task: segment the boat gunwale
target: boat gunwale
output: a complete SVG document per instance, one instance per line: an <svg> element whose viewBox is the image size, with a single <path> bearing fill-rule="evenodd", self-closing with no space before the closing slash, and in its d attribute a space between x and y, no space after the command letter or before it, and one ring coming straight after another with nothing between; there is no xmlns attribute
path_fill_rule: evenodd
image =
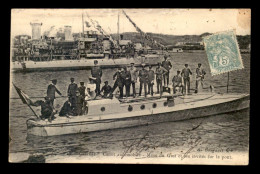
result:
<svg viewBox="0 0 260 174"><path fill-rule="evenodd" d="M135 118L140 117L151 115L157 115L169 113L174 112L180 112L185 110L189 111L190 110L199 109L205 107L210 107L214 105L216 106L225 104L226 103L232 102L236 102L240 100L247 100L245 99L250 97L250 95L249 94L245 94L245 96L238 98L234 100L229 101L216 104L209 105L205 106L195 107L197 108L181 109L176 111L172 111L160 113L154 114L153 113L144 115L133 116L120 118L104 119L100 120L96 120L92 121L93 120L87 121L80 121L72 122L49 124L40 124L33 120L28 119L27 122L30 120L34 126L43 127L54 127L69 126L82 125L86 124L90 124L105 123L124 120L131 118ZM224 111L219 113L220 114L229 113ZM235 112L240 110L235 110L233 111L228 111L231 112ZM79 116L77 117L81 117L83 116ZM250 105L249 107L246 108L250 108ZM207 115L210 116L211 114ZM74 125L69 125L72 124ZM244 109L246 109L245 107ZM215 115L214 113L213 115ZM197 116L196 118L198 118Z"/></svg>

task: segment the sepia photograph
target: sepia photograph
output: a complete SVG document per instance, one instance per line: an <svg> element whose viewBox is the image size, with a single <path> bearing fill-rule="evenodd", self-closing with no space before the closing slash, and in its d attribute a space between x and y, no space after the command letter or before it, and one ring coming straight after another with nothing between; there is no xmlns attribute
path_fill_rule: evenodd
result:
<svg viewBox="0 0 260 174"><path fill-rule="evenodd" d="M62 9L11 9L9 109L9 163L82 163L127 164L238 165L249 165L250 98L251 27L251 9L212 9L136 8Z"/></svg>

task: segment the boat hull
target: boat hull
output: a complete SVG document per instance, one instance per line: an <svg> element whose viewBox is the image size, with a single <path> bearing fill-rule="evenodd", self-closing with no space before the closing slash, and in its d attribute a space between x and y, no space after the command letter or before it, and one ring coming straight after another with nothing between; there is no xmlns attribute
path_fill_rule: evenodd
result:
<svg viewBox="0 0 260 174"><path fill-rule="evenodd" d="M161 109L162 113L155 110L148 114L147 113L136 116L122 117L112 118L99 117L99 119L79 121L75 122L71 122L67 120L66 122L54 124L39 124L34 121L27 121L28 134L31 134L39 136L49 136L78 133L87 132L99 131L113 129L140 126L159 123L168 122L178 121L214 115L227 113L234 112L242 110L249 108L250 99L248 95L243 96L230 101L204 106L192 107L188 106L186 110L182 104L177 105L172 107L173 109L166 112L163 112L164 109ZM194 105L192 101L189 105Z"/></svg>

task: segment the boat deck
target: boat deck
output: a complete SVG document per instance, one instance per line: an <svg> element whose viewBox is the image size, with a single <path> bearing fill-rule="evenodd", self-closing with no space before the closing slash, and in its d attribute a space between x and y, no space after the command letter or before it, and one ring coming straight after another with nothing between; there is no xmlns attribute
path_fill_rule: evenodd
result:
<svg viewBox="0 0 260 174"><path fill-rule="evenodd" d="M160 107L129 112L126 110L123 114L122 112L118 113L113 113L102 115L96 115L88 116L90 115L76 116L64 117L56 116L57 118L50 123L46 120L41 120L37 121L37 124L44 125L52 125L64 123L75 122L95 121L102 120L107 120L125 118L133 117L144 116L163 113L167 113L185 110L190 110L198 108L208 107L208 106L226 103L250 96L247 94L228 94L222 95L224 94L208 93L199 93L201 94L196 94L181 96L176 96L174 100L174 106L172 107L164 106L166 107ZM139 105L144 104L148 104L149 99L155 100L150 103L166 101L166 98L154 99L158 96L153 96L155 97L150 97L146 98L142 97L138 98L139 102L133 102ZM128 106L130 103L120 103L120 106L116 106L119 107ZM134 101L131 99L123 99L129 102ZM109 98L104 100L110 100ZM119 109L118 107L114 109ZM245 103L248 104L250 103Z"/></svg>

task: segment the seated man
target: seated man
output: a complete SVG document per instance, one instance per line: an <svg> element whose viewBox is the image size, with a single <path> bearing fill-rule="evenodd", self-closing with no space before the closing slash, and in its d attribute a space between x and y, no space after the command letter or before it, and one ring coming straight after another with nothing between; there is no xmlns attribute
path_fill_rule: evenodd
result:
<svg viewBox="0 0 260 174"><path fill-rule="evenodd" d="M72 115L71 104L68 99L64 104L59 113L59 116L67 116Z"/></svg>
<svg viewBox="0 0 260 174"><path fill-rule="evenodd" d="M89 79L90 82L86 85L86 89L85 93L86 97L85 95L85 100L89 100L97 98L96 97L96 91L95 93L96 88L96 84L94 82L95 78L91 77Z"/></svg>
<svg viewBox="0 0 260 174"><path fill-rule="evenodd" d="M56 118L54 116L57 112L54 108L49 97L47 96L43 99L45 99L45 101L39 100L35 102L29 103L33 106L41 106L41 114L43 114L39 117L42 119L48 119L49 123L50 122Z"/></svg>
<svg viewBox="0 0 260 174"><path fill-rule="evenodd" d="M102 93L103 93L102 97L104 98L108 98L110 93L112 89L112 88L109 84L108 86L108 81L103 82L106 84L102 87L101 92Z"/></svg>
<svg viewBox="0 0 260 174"><path fill-rule="evenodd" d="M173 93L175 94L177 90L178 87L178 91L181 92L182 90L183 85L182 84L182 77L179 70L177 70L177 75L174 76L172 80L173 86Z"/></svg>

